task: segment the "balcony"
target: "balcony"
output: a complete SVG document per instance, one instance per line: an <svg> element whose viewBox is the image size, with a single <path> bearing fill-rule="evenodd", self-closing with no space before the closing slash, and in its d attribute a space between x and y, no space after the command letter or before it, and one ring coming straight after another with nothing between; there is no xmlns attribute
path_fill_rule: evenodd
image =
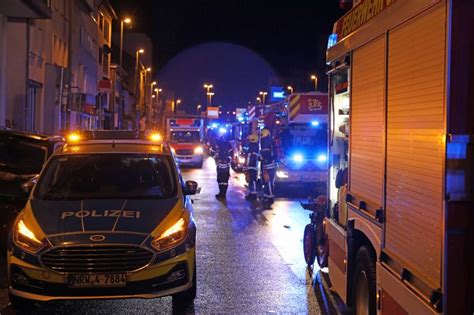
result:
<svg viewBox="0 0 474 315"><path fill-rule="evenodd" d="M8 17L19 18L44 19L49 19L52 17L51 4L51 0L2 0L0 3L0 13Z"/></svg>

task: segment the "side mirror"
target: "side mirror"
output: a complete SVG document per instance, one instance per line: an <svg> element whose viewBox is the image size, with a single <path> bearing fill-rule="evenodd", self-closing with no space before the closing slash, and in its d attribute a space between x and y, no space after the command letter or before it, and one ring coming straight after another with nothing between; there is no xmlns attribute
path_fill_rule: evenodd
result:
<svg viewBox="0 0 474 315"><path fill-rule="evenodd" d="M29 195L34 186L37 182L39 177L39 175L35 175L35 176L29 179L29 180L22 184L22 191L23 191L25 195Z"/></svg>
<svg viewBox="0 0 474 315"><path fill-rule="evenodd" d="M193 181L189 180L191 181L186 181L185 184L184 194L187 195L195 195L198 191L198 183L195 181Z"/></svg>

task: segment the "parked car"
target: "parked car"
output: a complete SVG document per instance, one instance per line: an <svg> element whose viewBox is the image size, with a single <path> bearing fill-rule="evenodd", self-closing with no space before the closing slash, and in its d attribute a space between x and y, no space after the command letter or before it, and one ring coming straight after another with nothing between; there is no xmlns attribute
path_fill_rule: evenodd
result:
<svg viewBox="0 0 474 315"><path fill-rule="evenodd" d="M34 183L44 164L49 157L54 151L65 143L64 138L59 136L48 136L39 134L14 131L7 129L0 129L0 248L6 247L7 233L12 223L18 212L22 210L28 198L28 192Z"/></svg>
<svg viewBox="0 0 474 315"><path fill-rule="evenodd" d="M190 196L198 192L198 184L193 181L184 182L170 147L155 134L139 133L131 131L94 131L68 136L68 143L49 159L30 195L27 204L17 217L10 232L7 259L10 301L14 309L30 312L37 302L60 300L132 298L154 298L171 295L175 304L189 306L196 297L196 227Z"/></svg>

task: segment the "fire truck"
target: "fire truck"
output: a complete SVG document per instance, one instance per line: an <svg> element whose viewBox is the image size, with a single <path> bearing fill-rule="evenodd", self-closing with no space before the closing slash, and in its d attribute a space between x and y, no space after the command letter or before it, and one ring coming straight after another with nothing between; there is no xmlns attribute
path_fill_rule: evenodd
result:
<svg viewBox="0 0 474 315"><path fill-rule="evenodd" d="M330 113L328 211L322 225L326 235L316 242L329 244L328 274L331 290L356 314L474 314L474 239L473 234L474 214L473 197L474 81L474 2L470 0L400 0L394 1L362 0L335 23L327 52L330 99Z"/></svg>
<svg viewBox="0 0 474 315"><path fill-rule="evenodd" d="M166 119L166 138L170 143L172 150L176 157L177 162L182 166L189 166L201 168L204 160L204 121L202 118L190 117L172 117Z"/></svg>
<svg viewBox="0 0 474 315"><path fill-rule="evenodd" d="M280 194L287 191L287 188L293 187L302 188L300 187L310 188L320 193L325 193L327 181L327 164L328 94L312 92L310 93L295 93L290 95L285 103L283 101L283 109L275 116L280 117L274 123L275 137L279 139L281 143L281 154L284 156L280 159L275 181L275 188ZM265 119L265 125L269 125L269 119Z"/></svg>

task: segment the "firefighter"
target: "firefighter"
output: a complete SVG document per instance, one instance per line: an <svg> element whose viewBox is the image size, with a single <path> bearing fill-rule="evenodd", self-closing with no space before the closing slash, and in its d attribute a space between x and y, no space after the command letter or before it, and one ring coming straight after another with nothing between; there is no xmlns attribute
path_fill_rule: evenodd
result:
<svg viewBox="0 0 474 315"><path fill-rule="evenodd" d="M274 184L276 173L277 167L275 147L274 143L272 139L270 129L264 128L261 132L261 152L263 176L264 188L264 194L262 202L265 209L270 209L274 201Z"/></svg>
<svg viewBox="0 0 474 315"><path fill-rule="evenodd" d="M248 195L245 198L248 200L257 200L257 182L258 168L258 164L260 157L259 151L258 134L252 134L247 137L248 143L249 141L245 164L244 166L244 170L249 191Z"/></svg>
<svg viewBox="0 0 474 315"><path fill-rule="evenodd" d="M218 141L216 145L216 154L215 158L217 166L217 181L219 188L219 193L214 196L218 199L223 199L226 197L226 193L228 188L228 183L230 176L230 165L232 153L232 149L227 140L226 142L223 136Z"/></svg>

